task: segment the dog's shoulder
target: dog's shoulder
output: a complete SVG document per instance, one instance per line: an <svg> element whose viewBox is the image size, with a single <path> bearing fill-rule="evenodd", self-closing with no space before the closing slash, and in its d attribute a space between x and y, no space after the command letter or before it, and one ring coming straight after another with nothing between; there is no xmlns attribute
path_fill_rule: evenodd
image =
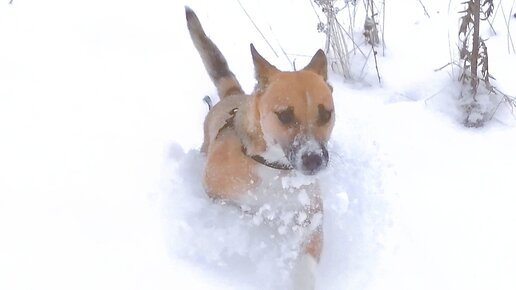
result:
<svg viewBox="0 0 516 290"><path fill-rule="evenodd" d="M208 132L210 143L216 139L220 132L228 127L232 126L231 122L233 122L234 116L236 112L242 108L244 104L248 101L248 96L243 94L237 94L235 95L227 96L216 104L209 112L205 120L205 126Z"/></svg>

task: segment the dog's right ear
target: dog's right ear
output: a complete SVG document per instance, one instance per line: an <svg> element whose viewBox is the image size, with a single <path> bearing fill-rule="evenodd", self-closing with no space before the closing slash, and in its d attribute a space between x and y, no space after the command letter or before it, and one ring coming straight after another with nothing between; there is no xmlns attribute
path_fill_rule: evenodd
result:
<svg viewBox="0 0 516 290"><path fill-rule="evenodd" d="M313 72L319 75L326 81L327 81L327 59L325 54L323 50L319 49L316 53L312 58L310 62L303 70L308 70Z"/></svg>
<svg viewBox="0 0 516 290"><path fill-rule="evenodd" d="M256 50L253 44L250 44L251 53L255 69L255 76L258 83L256 88L264 88L268 83L271 76L280 71L272 65L259 54Z"/></svg>

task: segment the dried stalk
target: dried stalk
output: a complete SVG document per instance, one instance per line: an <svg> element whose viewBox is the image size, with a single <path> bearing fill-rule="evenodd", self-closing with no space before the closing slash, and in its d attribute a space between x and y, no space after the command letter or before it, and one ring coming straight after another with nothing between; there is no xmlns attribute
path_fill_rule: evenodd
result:
<svg viewBox="0 0 516 290"><path fill-rule="evenodd" d="M368 3L370 8L371 14L371 18L373 25L373 29L371 29L372 35L372 39L370 39L371 49L372 47L373 56L375 63L375 67L377 75L378 81L381 85L381 79L378 66L377 56L377 52L375 49L375 44L379 44L377 25L376 25L374 9L373 0L368 0Z"/></svg>
<svg viewBox="0 0 516 290"><path fill-rule="evenodd" d="M241 8L244 12L255 28L259 33L273 52L277 58L279 56L267 39L262 32L258 27L252 18L248 13L247 11L241 3L240 0L237 0L237 1Z"/></svg>
<svg viewBox="0 0 516 290"><path fill-rule="evenodd" d="M421 5L424 11L424 13L429 19L430 17L430 16L425 6L421 0L419 0L419 2Z"/></svg>

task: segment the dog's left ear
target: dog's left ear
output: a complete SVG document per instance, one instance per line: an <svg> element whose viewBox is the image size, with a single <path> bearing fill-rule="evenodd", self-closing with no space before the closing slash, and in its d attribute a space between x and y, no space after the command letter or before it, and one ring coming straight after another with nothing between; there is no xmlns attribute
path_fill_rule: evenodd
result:
<svg viewBox="0 0 516 290"><path fill-rule="evenodd" d="M303 70L308 70L313 72L323 77L324 80L327 81L327 59L325 54L323 50L319 49L312 58L310 62Z"/></svg>

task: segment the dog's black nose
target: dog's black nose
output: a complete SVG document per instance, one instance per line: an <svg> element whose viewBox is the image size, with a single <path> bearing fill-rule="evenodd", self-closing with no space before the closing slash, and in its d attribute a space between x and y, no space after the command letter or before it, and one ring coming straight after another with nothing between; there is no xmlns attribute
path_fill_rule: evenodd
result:
<svg viewBox="0 0 516 290"><path fill-rule="evenodd" d="M302 155L302 161L303 171L311 175L316 173L320 170L322 165L323 165L323 159L321 155L313 152L309 152Z"/></svg>
<svg viewBox="0 0 516 290"><path fill-rule="evenodd" d="M329 154L325 145L311 138L304 136L296 137L292 146L286 155L290 163L297 170L303 174L308 175L314 175L327 167L329 160Z"/></svg>

